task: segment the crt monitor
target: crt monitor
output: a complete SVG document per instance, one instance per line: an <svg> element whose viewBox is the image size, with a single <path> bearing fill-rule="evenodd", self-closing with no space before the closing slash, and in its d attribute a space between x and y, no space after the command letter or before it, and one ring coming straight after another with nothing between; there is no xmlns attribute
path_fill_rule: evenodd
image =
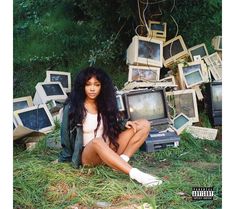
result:
<svg viewBox="0 0 235 209"><path fill-rule="evenodd" d="M213 126L218 126L222 125L222 81L214 81L210 83L207 83L206 86L205 101L207 106L207 110L209 114L210 119Z"/></svg>
<svg viewBox="0 0 235 209"><path fill-rule="evenodd" d="M22 109L33 106L33 104L32 97L30 96L27 96L25 97L14 98L13 101L13 111L15 111L21 109Z"/></svg>
<svg viewBox="0 0 235 209"><path fill-rule="evenodd" d="M194 61L194 56L200 55L200 56L202 59L208 56L209 55L205 44L203 43L198 45L197 45L188 49L190 56L192 61Z"/></svg>
<svg viewBox="0 0 235 209"><path fill-rule="evenodd" d="M132 37L132 41L127 50L127 64L154 66L158 67L162 67L162 59L163 47L163 43L161 40L157 40L153 38L149 37L137 36Z"/></svg>
<svg viewBox="0 0 235 209"><path fill-rule="evenodd" d="M70 72L56 71L46 71L46 82L57 82L57 81L61 83L65 91L66 92L70 92L71 90L71 76Z"/></svg>
<svg viewBox="0 0 235 209"><path fill-rule="evenodd" d="M63 103L67 99L67 95L62 86L60 82L39 82L36 86L36 91L33 102L36 105L40 104L44 104L51 100L55 100L55 101Z"/></svg>
<svg viewBox="0 0 235 209"><path fill-rule="evenodd" d="M164 65L165 67L169 67L174 62L178 59L180 59L189 56L189 54L187 48L183 39L180 35L176 37L167 41L163 46L163 57Z"/></svg>
<svg viewBox="0 0 235 209"><path fill-rule="evenodd" d="M217 36L213 37L213 38L211 42L213 48L217 51L222 51L222 36Z"/></svg>
<svg viewBox="0 0 235 209"><path fill-rule="evenodd" d="M137 66L129 65L129 68L128 81L140 80L145 81L155 82L159 80L160 74L160 68L147 66Z"/></svg>
<svg viewBox="0 0 235 209"><path fill-rule="evenodd" d="M167 107L165 92L164 88L160 88L158 89L146 89L130 91L130 92L124 94L125 105L126 105L127 116L130 120L145 119L149 120L153 126L156 125L165 124L169 122L168 105Z"/></svg>
<svg viewBox="0 0 235 209"><path fill-rule="evenodd" d="M45 104L43 105L39 105L15 111L14 113L14 117L18 125L21 125L25 127L29 128L33 130L40 131L46 133L52 131L55 125L52 117L46 105Z"/></svg>
<svg viewBox="0 0 235 209"><path fill-rule="evenodd" d="M167 23L163 22L155 21L149 21L149 29L148 36L153 37L162 38L161 40L165 41L166 37L166 35Z"/></svg>

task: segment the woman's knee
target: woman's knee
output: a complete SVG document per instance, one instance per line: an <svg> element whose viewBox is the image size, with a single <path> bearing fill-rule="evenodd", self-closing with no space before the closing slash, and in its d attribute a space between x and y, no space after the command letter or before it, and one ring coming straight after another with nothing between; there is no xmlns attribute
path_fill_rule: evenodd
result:
<svg viewBox="0 0 235 209"><path fill-rule="evenodd" d="M138 121L139 125L139 130L141 130L147 133L149 133L151 126L149 121L145 119L142 119Z"/></svg>
<svg viewBox="0 0 235 209"><path fill-rule="evenodd" d="M105 143L103 139L101 138L94 138L94 140L93 138L91 142L94 147L99 148L103 146L104 146Z"/></svg>

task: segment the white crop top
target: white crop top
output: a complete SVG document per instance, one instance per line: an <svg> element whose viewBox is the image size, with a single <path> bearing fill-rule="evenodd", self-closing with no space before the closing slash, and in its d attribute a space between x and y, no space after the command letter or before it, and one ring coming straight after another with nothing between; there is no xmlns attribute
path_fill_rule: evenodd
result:
<svg viewBox="0 0 235 209"><path fill-rule="evenodd" d="M92 139L97 137L101 137L103 133L103 122L101 118L100 124L97 131L96 136L94 130L96 129L97 125L97 114L94 114L87 112L87 114L83 124L83 146L86 146Z"/></svg>

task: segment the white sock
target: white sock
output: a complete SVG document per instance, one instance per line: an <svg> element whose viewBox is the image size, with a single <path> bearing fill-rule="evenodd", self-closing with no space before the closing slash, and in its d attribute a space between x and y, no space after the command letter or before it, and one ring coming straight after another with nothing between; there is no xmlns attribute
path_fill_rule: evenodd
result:
<svg viewBox="0 0 235 209"><path fill-rule="evenodd" d="M130 178L135 180L145 186L148 187L154 186L162 184L162 180L158 179L156 179L158 178L151 175L146 173L145 173L136 168L132 168L129 173Z"/></svg>
<svg viewBox="0 0 235 209"><path fill-rule="evenodd" d="M126 155L124 154L120 155L120 156L124 161L128 162L130 158Z"/></svg>

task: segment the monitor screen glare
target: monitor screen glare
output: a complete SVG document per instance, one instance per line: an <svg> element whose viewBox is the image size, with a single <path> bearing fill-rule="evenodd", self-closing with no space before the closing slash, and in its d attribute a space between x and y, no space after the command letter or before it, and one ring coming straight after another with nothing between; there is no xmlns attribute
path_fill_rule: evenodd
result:
<svg viewBox="0 0 235 209"><path fill-rule="evenodd" d="M165 118L165 108L162 93L157 91L156 92L152 92L144 94L139 94L129 95L128 97L129 109L131 117L131 120L136 120L142 118L146 118L144 119L151 120Z"/></svg>
<svg viewBox="0 0 235 209"><path fill-rule="evenodd" d="M133 68L132 71L132 79L130 80L143 80L152 81L156 81L157 75L157 71L145 69L137 68Z"/></svg>
<svg viewBox="0 0 235 209"><path fill-rule="evenodd" d="M162 24L151 24L150 27L151 30L163 31L164 33L164 25Z"/></svg>
<svg viewBox="0 0 235 209"><path fill-rule="evenodd" d="M20 113L19 112L19 116L23 124L23 126L27 127L34 130L39 130L48 127L52 125L48 116L44 108L37 108L39 109L35 109L28 111Z"/></svg>
<svg viewBox="0 0 235 209"><path fill-rule="evenodd" d="M214 110L222 110L222 85L212 85L212 98L213 106Z"/></svg>
<svg viewBox="0 0 235 209"><path fill-rule="evenodd" d="M18 102L14 102L13 105L13 110L15 111L21 109L23 109L29 107L28 102L26 101L20 101Z"/></svg>
<svg viewBox="0 0 235 209"><path fill-rule="evenodd" d="M202 47L199 47L191 51L192 57L199 55L202 57L207 56L207 54L205 50L204 46L200 46Z"/></svg>
<svg viewBox="0 0 235 209"><path fill-rule="evenodd" d="M64 95L64 94L60 86L61 85L55 84L43 84L42 86L47 96L60 95Z"/></svg>
<svg viewBox="0 0 235 209"><path fill-rule="evenodd" d="M165 60L166 60L171 57L183 51L184 51L180 42L180 40L176 40L172 43L170 43L163 47L163 56Z"/></svg>
<svg viewBox="0 0 235 209"><path fill-rule="evenodd" d="M201 65L199 64L195 64L197 65L194 65L183 67L183 73L185 77L186 83L187 81L188 86L191 86L192 85L203 81L203 79L200 73L201 67Z"/></svg>
<svg viewBox="0 0 235 209"><path fill-rule="evenodd" d="M174 127L177 129L179 129L187 123L189 122L189 119L183 116L184 115L179 115L179 117L177 117L174 121Z"/></svg>
<svg viewBox="0 0 235 209"><path fill-rule="evenodd" d="M67 75L57 74L50 74L50 80L53 82L60 82L64 88L68 88L68 76Z"/></svg>
<svg viewBox="0 0 235 209"><path fill-rule="evenodd" d="M155 60L156 61L160 61L160 45L156 43L140 40L139 39L138 56L139 57L149 59Z"/></svg>

